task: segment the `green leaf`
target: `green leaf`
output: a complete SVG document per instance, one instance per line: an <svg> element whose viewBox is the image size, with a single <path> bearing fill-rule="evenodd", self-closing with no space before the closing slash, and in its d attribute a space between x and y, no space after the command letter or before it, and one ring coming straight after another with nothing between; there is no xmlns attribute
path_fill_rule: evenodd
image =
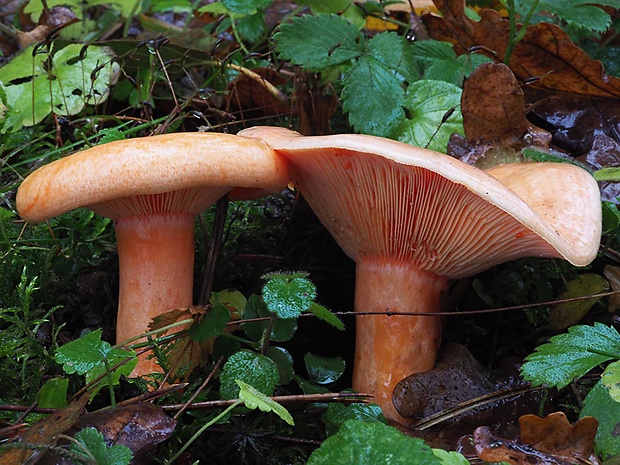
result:
<svg viewBox="0 0 620 465"><path fill-rule="evenodd" d="M549 342L538 347L534 353L528 356L521 368L521 373L525 380L529 381L535 386L547 384L552 387L562 388L566 386L576 378L580 378L593 368L602 363L615 358L620 358L620 336L614 328L596 322L593 326L578 325L568 329L568 333L557 335L551 338Z"/></svg>
<svg viewBox="0 0 620 465"><path fill-rule="evenodd" d="M320 71L327 67L347 62L360 56L364 48L365 41L358 28L342 17L335 15L326 16L322 15L316 16L305 15L293 18L290 23L282 24L277 33L273 36L275 43L275 49L281 59L288 60L295 65L300 65L311 71Z"/></svg>
<svg viewBox="0 0 620 465"><path fill-rule="evenodd" d="M284 342L290 340L294 335L297 329L297 319L276 319L271 332L270 339L277 342ZM248 300L243 315L245 319L249 319L265 317L270 317L272 316L263 300L258 295L252 295ZM259 341L268 325L270 321L256 321L254 322L242 323L242 328L246 335L255 341Z"/></svg>
<svg viewBox="0 0 620 465"><path fill-rule="evenodd" d="M367 42L368 53L387 67L402 77L402 79L410 83L420 79L421 75L418 65L412 53L410 42L405 37L392 32L384 32L376 35Z"/></svg>
<svg viewBox="0 0 620 465"><path fill-rule="evenodd" d="M269 311L280 318L287 319L296 318L303 312L308 310L310 306L316 297L316 287L310 280L304 277L293 275L271 275L262 290L263 299Z"/></svg>
<svg viewBox="0 0 620 465"><path fill-rule="evenodd" d="M458 59L451 43L433 40L415 41L411 46L412 56L423 66L423 75L424 79L445 81L460 87L462 86L464 78L469 76L475 69L483 63L491 60L483 55L475 53L460 55Z"/></svg>
<svg viewBox="0 0 620 465"><path fill-rule="evenodd" d="M343 373L345 369L345 361L340 357L322 357L308 352L305 354L304 359L305 365L311 382L319 384L327 384L336 381Z"/></svg>
<svg viewBox="0 0 620 465"><path fill-rule="evenodd" d="M36 399L38 407L45 408L52 408L61 409L67 407L67 400L68 378L51 378L38 391Z"/></svg>
<svg viewBox="0 0 620 465"><path fill-rule="evenodd" d="M620 455L620 437L617 433L620 429L620 404L611 398L608 391L599 381L588 394L584 400L584 407L580 413L580 417L591 416L595 417L599 423L595 439L595 453L601 456L603 460Z"/></svg>
<svg viewBox="0 0 620 465"><path fill-rule="evenodd" d="M237 26L237 30L241 38L251 43L255 43L265 35L267 31L266 25L264 19L264 15L261 13L256 13L251 15L247 15L239 19Z"/></svg>
<svg viewBox="0 0 620 465"><path fill-rule="evenodd" d="M240 389L239 394L239 399L243 400L246 407L252 410L258 408L263 412L272 412L279 416L283 420L290 425L294 427L294 421L291 415L284 407L251 386L239 380L235 380Z"/></svg>
<svg viewBox="0 0 620 465"><path fill-rule="evenodd" d="M281 347L269 346L266 351L266 356L267 356L276 363L280 378L278 384L284 385L289 383L292 380L294 373L293 359L290 353L285 349Z"/></svg>
<svg viewBox="0 0 620 465"><path fill-rule="evenodd" d="M135 2L126 0L47 0L47 7L51 9L56 6L63 5L70 7L74 13L80 17L82 11L100 5L108 5L121 12L121 13L126 19L132 11ZM42 0L31 0L25 4L24 13L32 15L32 20L37 21L44 8ZM139 9L134 13L140 13Z"/></svg>
<svg viewBox="0 0 620 465"><path fill-rule="evenodd" d="M620 212L617 207L613 202L603 201L602 204L602 212L603 234L608 234L617 229L620 225Z"/></svg>
<svg viewBox="0 0 620 465"><path fill-rule="evenodd" d="M220 379L221 385L221 396L226 399L234 399L239 397L239 387L236 380L239 380L251 385L267 396L271 396L279 379L279 375L277 367L274 361L269 358L246 350L242 350L230 357L223 367Z"/></svg>
<svg viewBox="0 0 620 465"><path fill-rule="evenodd" d="M64 345L57 349L55 355L56 362L62 365L64 371L68 374L76 373L80 375L86 375L85 379L88 383L106 372L106 365L111 368L122 361L132 357L132 360L116 369L111 375L113 384L117 384L122 375L129 376L138 361L134 351L118 348L112 348L110 344L101 340L101 328ZM99 388L106 384L108 380L105 376L99 384Z"/></svg>
<svg viewBox="0 0 620 465"><path fill-rule="evenodd" d="M460 108L461 89L454 85L443 81L421 80L409 85L404 105L408 111L408 117L396 128L392 137L402 142L445 153L450 136L455 133L464 134L462 119Z"/></svg>
<svg viewBox="0 0 620 465"><path fill-rule="evenodd" d="M198 342L203 342L210 338L220 335L226 326L230 319L230 313L227 307L221 304L218 304L213 306L203 315L201 319L190 327L189 332L191 339Z"/></svg>
<svg viewBox="0 0 620 465"><path fill-rule="evenodd" d="M251 14L255 12L259 9L263 9L272 3L272 0L222 0L223 5L229 10L235 13L244 14Z"/></svg>
<svg viewBox="0 0 620 465"><path fill-rule="evenodd" d="M14 131L18 130L23 126L31 126L41 121L52 112L61 115L74 115L82 111L85 105L95 105L104 102L108 97L111 84L115 82L120 66L113 61L113 55L110 48L92 45L70 44L55 52L35 51L35 46L31 46L0 68L0 80L3 84L9 108L6 119L6 125ZM53 54L51 66L48 62L49 53Z"/></svg>
<svg viewBox="0 0 620 465"><path fill-rule="evenodd" d="M608 389L610 397L616 402L620 402L620 361L616 361L608 365L604 371L601 377L601 381L604 386Z"/></svg>
<svg viewBox="0 0 620 465"><path fill-rule="evenodd" d="M320 447L312 453L306 465L375 465L379 464L402 465L441 465L441 460L434 455L430 447L424 443L421 439L409 437L392 427L379 423L370 423L353 420L348 420L343 424L338 433L326 439Z"/></svg>
<svg viewBox="0 0 620 465"><path fill-rule="evenodd" d="M76 433L75 438L95 459L96 465L128 465L132 459L132 453L128 446L119 444L111 446L106 445L103 434L92 427L88 427L83 429ZM88 454L79 445L71 444L71 451L88 459Z"/></svg>
<svg viewBox="0 0 620 465"><path fill-rule="evenodd" d="M344 324L338 317L325 307L313 301L308 309L308 312L312 313L318 318L326 322L335 327L341 331L345 329Z"/></svg>
<svg viewBox="0 0 620 465"><path fill-rule="evenodd" d="M437 449L433 448L432 451L435 456L441 460L441 465L470 465L470 463L464 455L458 452L454 451L448 451L441 449Z"/></svg>
<svg viewBox="0 0 620 465"><path fill-rule="evenodd" d="M591 0L541 0L538 5L537 11L546 11L551 13L564 21L571 26L598 32L605 32L611 24L611 16L598 6L609 6L616 9L620 8L620 1L616 0L598 0L594 2Z"/></svg>
<svg viewBox="0 0 620 465"><path fill-rule="evenodd" d="M357 420L367 422L377 422L387 424L387 422L380 407L376 404L372 404L354 403L349 405L345 405L340 403L330 403L321 418L326 427L326 434L329 436L336 434L344 422L348 420Z"/></svg>
<svg viewBox="0 0 620 465"><path fill-rule="evenodd" d="M598 181L620 182L620 168L616 167L610 167L608 168L603 168L598 170L593 173L594 178Z"/></svg>
<svg viewBox="0 0 620 465"><path fill-rule="evenodd" d="M552 328L556 330L560 330L576 324L583 318L594 304L600 300L600 298L594 298L558 303L551 308L549 314L549 323ZM559 300L597 294L605 292L609 289L609 284L605 278L597 274L591 273L583 273L576 278L566 283L566 290L560 294L557 298Z"/></svg>
<svg viewBox="0 0 620 465"><path fill-rule="evenodd" d="M377 136L385 136L391 133L406 117L402 107L405 101L404 92L401 82L397 75L390 69L369 54L361 57L346 73L343 80L344 87L341 95L344 110L349 113L349 121L356 131Z"/></svg>

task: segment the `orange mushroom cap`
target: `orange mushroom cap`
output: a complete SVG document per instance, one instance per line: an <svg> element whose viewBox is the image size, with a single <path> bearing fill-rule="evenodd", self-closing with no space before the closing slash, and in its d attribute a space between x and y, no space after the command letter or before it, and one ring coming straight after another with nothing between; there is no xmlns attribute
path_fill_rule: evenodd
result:
<svg viewBox="0 0 620 465"><path fill-rule="evenodd" d="M397 383L409 374L432 369L440 342L441 318L424 314L438 311L441 293L447 289L448 280L470 276L503 262L527 256L561 257L578 266L587 265L597 254L601 232L601 206L598 186L589 173L574 165L547 163L523 163L499 166L486 172L445 155L383 138L361 135L305 136L283 128L256 127L241 131L238 135L261 139L289 159L291 179L341 247L356 263L355 311L359 312L356 318L356 344L353 388L374 396L387 418L407 424L392 405L392 392ZM397 316L393 313L410 313L423 316ZM379 316L365 313L388 313Z"/></svg>
<svg viewBox="0 0 620 465"><path fill-rule="evenodd" d="M121 343L146 331L152 318L173 308L188 307L193 304L194 216L208 208L229 191L239 188L236 199L248 193L254 197L260 194L279 191L288 185L288 172L286 160L260 141L220 133L177 133L112 142L97 146L55 161L38 169L25 179L17 193L16 204L21 217L33 224L83 205L104 216L114 218L119 258L120 278L117 323L117 342ZM139 375L158 370L154 363L142 357L133 373Z"/></svg>

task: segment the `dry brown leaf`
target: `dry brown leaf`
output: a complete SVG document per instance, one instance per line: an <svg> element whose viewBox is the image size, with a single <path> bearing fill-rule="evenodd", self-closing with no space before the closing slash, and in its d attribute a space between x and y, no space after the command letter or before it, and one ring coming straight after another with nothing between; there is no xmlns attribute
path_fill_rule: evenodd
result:
<svg viewBox="0 0 620 465"><path fill-rule="evenodd" d="M529 81L530 86L562 92L584 95L616 98L620 97L620 79L605 74L601 63L588 57L586 53L575 45L561 28L549 23L540 23L526 27L527 31L523 39L515 47L508 64L519 81ZM448 41L454 44L457 54L468 53L472 50L477 50L499 61L503 61L509 41L509 22L494 10L486 9L480 12L481 20L477 22L470 19L465 15L465 0L433 0L443 17L425 13L423 20L432 39Z"/></svg>
<svg viewBox="0 0 620 465"><path fill-rule="evenodd" d="M584 417L571 426L563 412L557 412L543 418L532 415L525 415L520 418L521 435L519 441L512 441L495 437L488 427L479 427L474 433L474 443L480 459L489 462L499 462L506 461L513 465L572 465L576 463L591 464L597 464L598 460L594 454L594 440L599 422L594 417Z"/></svg>
<svg viewBox="0 0 620 465"><path fill-rule="evenodd" d="M72 402L64 409L58 411L43 419L36 422L32 425L24 432L14 437L9 443L19 443L24 446L14 449L9 449L0 456L0 465L12 465L24 463L33 464L37 462L45 453L45 449L34 449L32 445L41 446L52 446L56 443L58 436L64 433L71 428L81 415L89 399L90 393L86 393L76 400Z"/></svg>
<svg viewBox="0 0 620 465"><path fill-rule="evenodd" d="M107 444L121 444L130 448L134 455L134 463L140 463L145 456L158 444L170 437L176 425L176 421L164 413L162 409L151 403L140 403L98 411L84 415L76 422L74 429L77 430L88 427L94 427L103 434Z"/></svg>
<svg viewBox="0 0 620 465"><path fill-rule="evenodd" d="M66 6L61 5L50 8L45 7L42 12L37 26L33 30L26 32L19 31L17 34L18 41L21 47L24 48L34 43L42 41L50 35L58 32L69 25L77 22L80 20L71 9Z"/></svg>

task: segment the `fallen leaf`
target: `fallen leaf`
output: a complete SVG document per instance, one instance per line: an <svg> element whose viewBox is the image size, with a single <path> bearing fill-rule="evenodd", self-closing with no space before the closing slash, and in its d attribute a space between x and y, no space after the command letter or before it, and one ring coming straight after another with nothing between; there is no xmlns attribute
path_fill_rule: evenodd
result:
<svg viewBox="0 0 620 465"><path fill-rule="evenodd" d="M606 277L609 282L612 291L620 291L620 267L611 265L606 265L603 271L604 276ZM620 294L616 294L608 297L608 312L616 312L620 307Z"/></svg>
<svg viewBox="0 0 620 465"><path fill-rule="evenodd" d="M40 16L38 24L33 30L25 32L21 31L17 32L18 41L21 47L25 48L31 44L45 40L49 36L58 32L71 24L78 22L78 18L72 10L66 6L62 5L58 5L51 8L44 7L43 11Z"/></svg>
<svg viewBox="0 0 620 465"><path fill-rule="evenodd" d="M527 27L526 33L522 40L515 46L508 65L518 79L532 87L582 95L616 98L620 97L620 79L606 75L601 62L590 58L585 52L575 45L561 28L553 24L542 22ZM480 11L480 21L470 20L465 14L465 0L432 0L443 17L425 13L422 18L432 39L448 41L454 44L457 54L469 53L473 49L498 61L503 61L508 47L510 34L509 21L493 10L485 9Z"/></svg>
<svg viewBox="0 0 620 465"><path fill-rule="evenodd" d="M513 465L574 465L575 463L598 464L598 460L594 454L594 440L599 422L594 417L584 417L571 426L563 412L557 412L543 418L532 415L524 415L519 420L521 431L519 442L495 437L488 427L477 428L474 433L474 444L480 459L489 462L507 462Z"/></svg>
<svg viewBox="0 0 620 465"><path fill-rule="evenodd" d="M593 298L559 303L551 307L549 314L549 324L551 328L557 331L565 329L576 324L586 315L589 310L600 298ZM560 300L597 294L605 292L609 289L609 284L605 278L595 273L583 273L576 278L566 283L565 290L556 298Z"/></svg>
<svg viewBox="0 0 620 465"><path fill-rule="evenodd" d="M90 393L86 393L76 400L72 402L64 409L59 410L47 417L34 423L24 432L14 437L8 444L22 443L23 447L12 449L8 449L0 455L0 465L12 465L25 463L32 464L36 463L45 453L45 448L33 448L33 446L54 446L59 436L71 428L81 415L89 399Z"/></svg>
<svg viewBox="0 0 620 465"><path fill-rule="evenodd" d="M146 402L102 410L86 414L79 418L74 427L75 432L86 427L94 427L103 434L107 444L121 444L130 448L134 454L134 464L144 462L149 452L153 450L155 446L170 437L176 425L176 421L168 416L162 409L152 403Z"/></svg>

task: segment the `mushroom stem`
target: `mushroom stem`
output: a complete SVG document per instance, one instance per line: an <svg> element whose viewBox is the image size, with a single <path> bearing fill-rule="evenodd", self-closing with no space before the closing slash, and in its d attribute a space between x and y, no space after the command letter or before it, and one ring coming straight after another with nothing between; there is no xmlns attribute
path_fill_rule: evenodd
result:
<svg viewBox="0 0 620 465"><path fill-rule="evenodd" d="M194 214L173 213L119 218L115 220L115 229L119 258L120 271L119 290L119 304L117 320L117 344L145 332L148 328L151 319L173 308L192 306L193 299L192 293L194 254ZM145 355L140 357L134 372L137 375L161 370L153 359L149 361Z"/></svg>
<svg viewBox="0 0 620 465"><path fill-rule="evenodd" d="M397 383L412 373L427 371L433 368L441 337L441 318L437 316L375 315L356 315L356 343L353 380L353 387L356 391L372 394L375 402L382 408L385 417L406 424L410 421L400 416L392 402L392 393ZM447 279L432 273L420 270L411 264L397 261L360 259L356 265L355 311L360 312L395 312L418 313L434 312L440 310L440 295L447 287Z"/></svg>

